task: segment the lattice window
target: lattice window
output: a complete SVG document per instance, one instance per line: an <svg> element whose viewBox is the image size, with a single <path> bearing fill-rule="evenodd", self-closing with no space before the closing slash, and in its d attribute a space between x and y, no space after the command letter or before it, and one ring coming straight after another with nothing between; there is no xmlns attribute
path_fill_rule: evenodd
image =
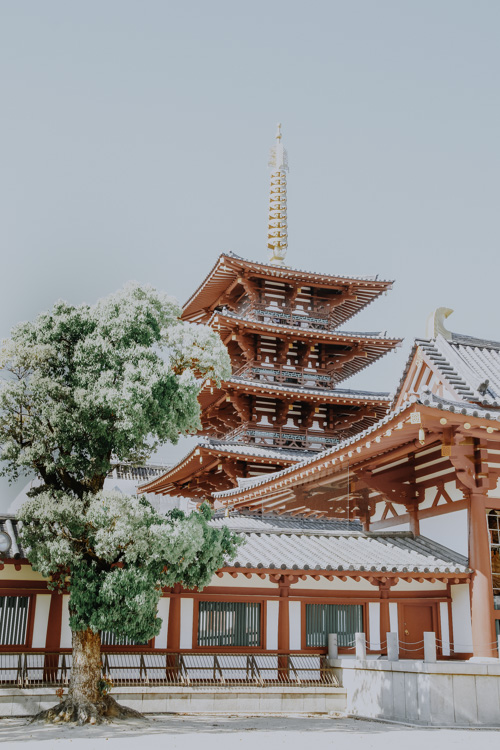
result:
<svg viewBox="0 0 500 750"><path fill-rule="evenodd" d="M227 602L215 602L199 601L198 635L198 646L257 647L261 645L261 603Z"/></svg>
<svg viewBox="0 0 500 750"><path fill-rule="evenodd" d="M328 644L328 634L338 634L338 647L350 647L355 639L355 632L363 632L363 612L362 605L313 604L306 604L306 647L325 648Z"/></svg>
<svg viewBox="0 0 500 750"><path fill-rule="evenodd" d="M488 515L488 524L490 536L490 546L494 605L494 610L500 610L500 513L497 511L490 511Z"/></svg>
<svg viewBox="0 0 500 750"><path fill-rule="evenodd" d="M126 636L121 636L114 633L110 631L101 631L101 644L105 646L142 646L148 644L140 643L133 639Z"/></svg>
<svg viewBox="0 0 500 750"><path fill-rule="evenodd" d="M26 645L29 604L29 597L17 596L0 596L0 645Z"/></svg>

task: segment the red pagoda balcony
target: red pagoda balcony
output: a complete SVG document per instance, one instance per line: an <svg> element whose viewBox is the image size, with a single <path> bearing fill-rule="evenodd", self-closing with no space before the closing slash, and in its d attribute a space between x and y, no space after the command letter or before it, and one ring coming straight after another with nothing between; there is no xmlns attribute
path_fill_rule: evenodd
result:
<svg viewBox="0 0 500 750"><path fill-rule="evenodd" d="M319 330L330 330L336 326L334 309L331 308L331 300L320 298L314 298L314 303L297 304L293 306L282 303L273 304L269 303L249 303L237 310L238 314L244 314L247 318L268 324L277 324Z"/></svg>
<svg viewBox="0 0 500 750"><path fill-rule="evenodd" d="M314 430L307 430L300 432L296 432L292 429L285 427L262 426L261 427L245 423L225 436L229 440L233 440L244 443L258 445L262 447L281 448L292 450L301 450L320 451L339 443L339 439Z"/></svg>
<svg viewBox="0 0 500 750"><path fill-rule="evenodd" d="M333 380L331 375L315 371L310 369L279 365L274 365L271 367L267 367L255 362L249 362L232 374L236 377L258 381L265 383L292 385L299 385L304 387L317 388L329 388L333 387Z"/></svg>

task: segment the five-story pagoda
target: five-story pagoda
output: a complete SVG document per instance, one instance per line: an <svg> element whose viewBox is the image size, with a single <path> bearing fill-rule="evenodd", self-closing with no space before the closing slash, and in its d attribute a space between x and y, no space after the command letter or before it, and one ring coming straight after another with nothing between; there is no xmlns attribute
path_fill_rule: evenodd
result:
<svg viewBox="0 0 500 750"><path fill-rule="evenodd" d="M392 286L392 282L370 277L341 277L293 269L285 265L287 238L286 177L288 169L287 156L279 127L271 154L271 180L268 231L268 246L271 256L268 264L245 260L231 253L221 255L206 278L183 307L182 319L209 325L218 332L229 351L233 370L231 378L217 387L207 379L200 392L202 436L197 445L185 458L162 476L143 486L139 490L200 500L214 492L231 488L241 480L288 466L366 428L386 413L390 394L348 390L343 382L398 345L401 340L378 333L349 332L341 329L348 320Z"/></svg>

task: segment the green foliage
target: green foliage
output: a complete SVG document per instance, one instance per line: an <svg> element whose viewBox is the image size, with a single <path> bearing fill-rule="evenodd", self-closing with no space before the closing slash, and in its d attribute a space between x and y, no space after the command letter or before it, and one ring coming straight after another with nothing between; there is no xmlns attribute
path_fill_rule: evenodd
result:
<svg viewBox="0 0 500 750"><path fill-rule="evenodd" d="M209 328L184 322L179 319L180 309L173 300L150 287L131 284L93 305L71 306L62 301L32 322L21 323L13 329L11 339L5 342L0 353L3 378L0 382L0 439L3 473L16 480L20 472L35 470L48 488L80 495L101 490L113 459L139 464L162 443L177 442L179 434L194 433L200 426L198 396L202 376L220 380L230 375L229 356L219 337Z"/></svg>
<svg viewBox="0 0 500 750"><path fill-rule="evenodd" d="M203 588L210 580L215 571L232 558L241 540L226 528L217 529L210 526L211 510L207 505L188 515L177 509L164 516L160 515L145 498L132 498L116 492L101 492L81 499L67 496L56 498L44 492L27 502L21 510L20 519L23 523L21 536L33 568L47 577L53 576L52 587L70 587L70 625L73 630L82 630L89 627L95 632L106 630L144 643L159 633L161 622L156 613L162 587L181 582L187 588Z"/></svg>
<svg viewBox="0 0 500 750"><path fill-rule="evenodd" d="M35 471L42 481L21 510L22 540L33 568L51 580L50 587L70 588L70 624L73 630L107 630L143 643L159 632L160 622L156 613L162 587L181 582L187 587L204 587L218 568L231 559L240 540L225 529L219 531L209 526L209 508L187 515L177 510L161 517L146 500L102 491L113 462L141 463L159 444L177 441L179 435L195 432L200 427L198 395L202 379L208 377L217 382L230 376L229 356L219 337L210 328L181 322L178 304L152 288L132 284L93 305L71 306L61 301L34 321L18 324L0 351L3 378L0 382L0 440L3 473L15 480L21 472Z"/></svg>

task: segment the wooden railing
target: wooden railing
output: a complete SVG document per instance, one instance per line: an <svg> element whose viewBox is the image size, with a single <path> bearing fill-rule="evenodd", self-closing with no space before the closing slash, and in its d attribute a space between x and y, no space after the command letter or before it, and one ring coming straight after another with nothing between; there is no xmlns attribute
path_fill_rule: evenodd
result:
<svg viewBox="0 0 500 750"><path fill-rule="evenodd" d="M276 365L271 367L267 367L255 362L249 362L232 374L237 377L255 380L267 383L276 383L290 385L299 385L314 388L330 388L333 384L332 376L326 373L321 373L305 368Z"/></svg>
<svg viewBox="0 0 500 750"><path fill-rule="evenodd" d="M316 297L312 303L290 305L285 303L272 304L268 302L260 303L248 302L241 306L236 312L248 318L257 320L263 323L272 323L321 330L328 330L334 328L338 324L335 319L335 309L330 307L329 300Z"/></svg>
<svg viewBox="0 0 500 750"><path fill-rule="evenodd" d="M164 651L142 652L102 653L102 674L111 679L115 686L138 685L153 686L189 686L193 687L214 686L275 686L283 683L303 687L320 685L338 688L339 683L325 655L319 654L213 653L175 653ZM31 688L37 686L67 686L70 682L72 657L70 653L40 653L0 653L0 686L7 687Z"/></svg>
<svg viewBox="0 0 500 750"><path fill-rule="evenodd" d="M340 442L338 438L311 430L306 430L302 432L296 432L290 428L284 427L257 427L249 422L238 427L227 435L227 439L267 447L275 447L302 450L323 450Z"/></svg>

